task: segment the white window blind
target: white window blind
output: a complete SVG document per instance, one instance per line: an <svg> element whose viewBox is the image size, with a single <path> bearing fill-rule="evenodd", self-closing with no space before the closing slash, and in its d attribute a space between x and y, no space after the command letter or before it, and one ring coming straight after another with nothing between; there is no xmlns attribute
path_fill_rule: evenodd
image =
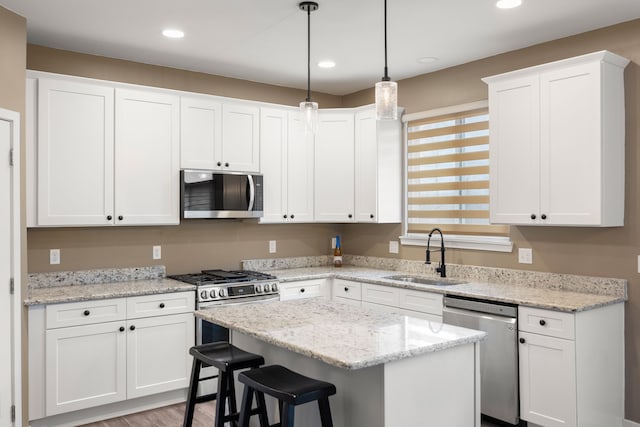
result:
<svg viewBox="0 0 640 427"><path fill-rule="evenodd" d="M433 227L439 227L444 233L452 235L485 236L508 236L509 228L505 225L490 225L489 220L489 120L487 107L473 108L407 121L407 218L406 231L408 235L428 233Z"/></svg>

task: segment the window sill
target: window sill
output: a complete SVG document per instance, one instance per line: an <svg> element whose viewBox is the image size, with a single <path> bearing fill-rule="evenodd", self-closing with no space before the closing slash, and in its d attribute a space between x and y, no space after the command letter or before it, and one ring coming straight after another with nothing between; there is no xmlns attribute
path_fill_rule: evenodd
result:
<svg viewBox="0 0 640 427"><path fill-rule="evenodd" d="M446 248L468 249L501 252L512 252L513 248L513 242L508 237L475 236L455 235L445 235L445 244ZM426 235L413 234L399 237L402 245L413 246L427 246L428 236ZM440 245L440 235L433 235L431 245Z"/></svg>

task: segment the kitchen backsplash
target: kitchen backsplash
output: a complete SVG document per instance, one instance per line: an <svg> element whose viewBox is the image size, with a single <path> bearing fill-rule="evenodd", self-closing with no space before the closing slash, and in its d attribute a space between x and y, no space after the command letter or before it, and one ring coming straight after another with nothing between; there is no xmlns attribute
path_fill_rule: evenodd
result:
<svg viewBox="0 0 640 427"><path fill-rule="evenodd" d="M155 265L147 267L123 268L96 269L90 270L68 271L45 273L33 273L28 275L28 286L33 289L46 287L65 286L94 284L140 280L147 280L161 278L165 277L166 273L165 265Z"/></svg>

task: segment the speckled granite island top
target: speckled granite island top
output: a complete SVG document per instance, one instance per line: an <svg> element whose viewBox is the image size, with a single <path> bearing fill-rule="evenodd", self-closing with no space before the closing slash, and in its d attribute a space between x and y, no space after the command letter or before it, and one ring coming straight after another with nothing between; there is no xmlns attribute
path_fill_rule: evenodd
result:
<svg viewBox="0 0 640 427"><path fill-rule="evenodd" d="M320 298L305 299L256 304L222 306L195 311L196 316L268 343L324 362L337 367L351 370L369 367L482 340L486 334L482 332L392 313L385 313L365 307L358 307Z"/></svg>

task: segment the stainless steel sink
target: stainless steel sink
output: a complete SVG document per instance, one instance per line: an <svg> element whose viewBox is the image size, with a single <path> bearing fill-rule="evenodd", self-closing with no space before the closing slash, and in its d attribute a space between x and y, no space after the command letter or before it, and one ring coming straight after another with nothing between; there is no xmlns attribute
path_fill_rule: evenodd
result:
<svg viewBox="0 0 640 427"><path fill-rule="evenodd" d="M461 281L451 280L444 278L429 278L417 276L405 275L395 275L393 276L389 276L383 277L384 279L395 280L404 282L415 283L437 286L445 286L456 285L466 283Z"/></svg>

